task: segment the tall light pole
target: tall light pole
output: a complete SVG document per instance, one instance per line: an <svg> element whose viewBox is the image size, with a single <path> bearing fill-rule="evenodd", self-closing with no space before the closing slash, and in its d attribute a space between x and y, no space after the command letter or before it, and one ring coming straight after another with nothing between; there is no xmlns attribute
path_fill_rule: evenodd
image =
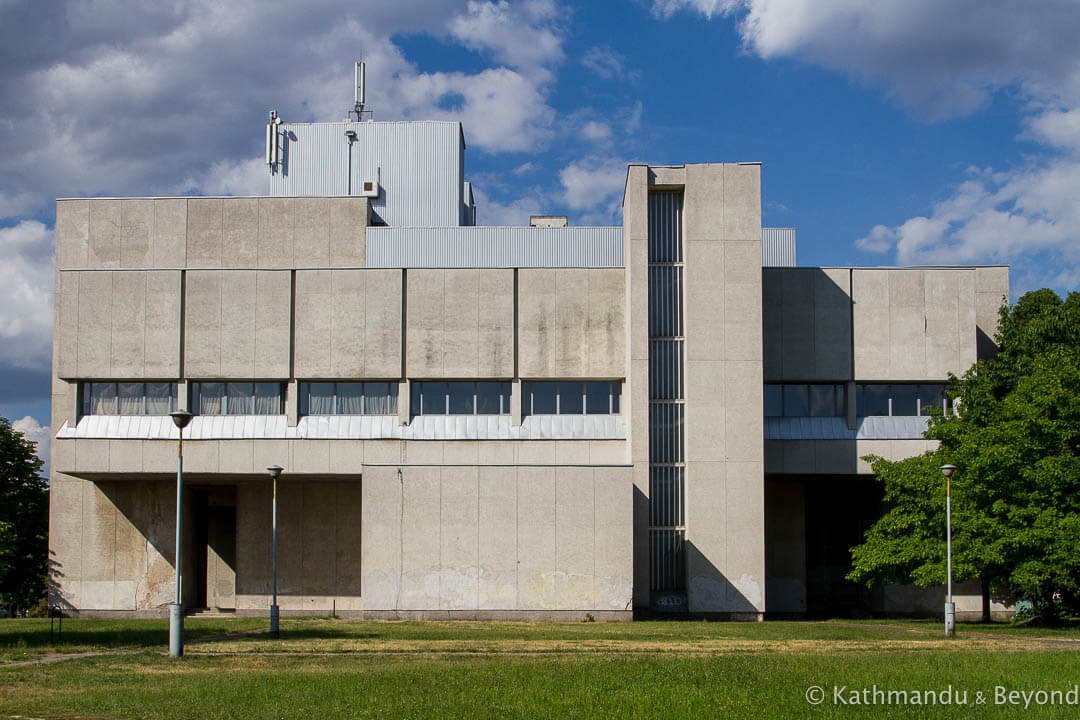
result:
<svg viewBox="0 0 1080 720"><path fill-rule="evenodd" d="M279 609L277 601L277 481L283 470L281 466L274 465L267 467L272 479L272 601L270 607L270 637L279 638Z"/></svg>
<svg viewBox="0 0 1080 720"><path fill-rule="evenodd" d="M175 578L176 594L175 603L170 606L169 645L169 655L177 659L183 655L183 614L181 588L182 491L183 475L183 456L182 452L183 430L190 423L192 416L191 412L181 411L169 413L179 432L176 496L175 559Z"/></svg>
<svg viewBox="0 0 1080 720"><path fill-rule="evenodd" d="M946 519L947 553L947 595L945 605L945 634L948 638L954 635L955 627L955 605L953 601L952 590L951 559L951 477L957 468L952 464L941 465L940 469L946 480Z"/></svg>

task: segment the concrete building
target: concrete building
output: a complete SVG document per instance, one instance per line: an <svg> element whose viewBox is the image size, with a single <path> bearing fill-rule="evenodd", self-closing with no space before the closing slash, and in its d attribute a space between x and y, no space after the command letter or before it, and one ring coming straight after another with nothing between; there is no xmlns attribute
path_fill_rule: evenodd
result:
<svg viewBox="0 0 1080 720"><path fill-rule="evenodd" d="M57 205L50 555L54 600L80 612L164 614L173 598L176 431L166 413L181 407L196 414L184 437L183 605L265 614L270 595L270 465L281 465L278 587L282 612L398 617L630 618L635 609L757 618L766 613L908 612L941 607L935 595L902 588L863 592L842 580L846 550L876 517L879 496L861 455L901 457L924 450L925 407L942 404L941 385L985 353L1008 283L1007 268L794 268L794 232L761 228L760 167L755 163L628 167L621 228L567 227L564 218L536 217L530 227L478 227L471 188L464 176L464 133L453 122L348 122L268 126L269 197L61 199ZM960 598L960 610L978 611L978 597Z"/></svg>

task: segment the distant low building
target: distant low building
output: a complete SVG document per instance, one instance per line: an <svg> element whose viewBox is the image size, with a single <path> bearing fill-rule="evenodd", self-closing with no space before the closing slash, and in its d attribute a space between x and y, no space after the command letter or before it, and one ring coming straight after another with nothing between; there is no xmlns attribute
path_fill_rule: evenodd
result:
<svg viewBox="0 0 1080 720"><path fill-rule="evenodd" d="M940 597L910 588L861 589L843 579L850 548L878 515L879 492L861 455L902 458L923 451L928 407L944 407L944 380L992 350L997 309L1009 291L1005 267L795 268L795 231L761 228L760 167L756 163L628 166L621 227L569 227L563 217L536 216L529 227L478 227L472 190L464 175L465 137L459 122L274 123L268 127L269 197L62 199L57 202L50 556L54 599L79 612L163 614L175 595L173 557L177 431L166 414L181 407L195 413L184 440L184 606L264 614L270 595L270 464L285 467L280 486L278 578L282 612L383 617L630 618L635 610L756 618L766 614L937 611ZM976 591L958 598L961 614L980 610Z"/></svg>

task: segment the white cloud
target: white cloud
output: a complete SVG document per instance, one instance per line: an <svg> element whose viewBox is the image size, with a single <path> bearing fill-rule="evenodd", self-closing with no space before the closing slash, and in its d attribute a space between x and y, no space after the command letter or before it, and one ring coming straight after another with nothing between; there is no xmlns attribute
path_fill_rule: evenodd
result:
<svg viewBox="0 0 1080 720"><path fill-rule="evenodd" d="M1000 171L978 167L927 212L892 226L876 225L855 245L870 252L894 252L898 264L1011 264L1022 288L1039 276L1063 289L1075 288L1080 274L1080 206L1075 202L1080 182L1080 42L1080 16L1074 0L1048 0L1037 3L978 0L908 0L902 3L853 0L655 0L653 12L664 18L683 8L706 15L739 15L739 29L746 48L764 59L794 58L844 72L863 82L878 85L916 115L933 120L967 114L983 106L996 91L1005 88L1015 91L1026 120L1023 137L1045 145L1050 152L1029 164Z"/></svg>
<svg viewBox="0 0 1080 720"><path fill-rule="evenodd" d="M581 134L586 140L593 141L602 141L611 138L611 128L605 123L593 120L585 123L581 129Z"/></svg>
<svg viewBox="0 0 1080 720"><path fill-rule="evenodd" d="M866 2L862 0L655 0L653 12L664 18L683 8L709 16L740 15L739 29L747 49L765 59L792 57L848 73L863 81L883 85L891 95L926 118L942 118L968 113L985 103L994 90L1008 86L1023 86L1024 92L1034 98L1067 97L1070 106L1080 100L1080 44L1074 40L1080 31L1080 15L1073 0L1047 0L1037 3L978 0L906 0L902 2Z"/></svg>
<svg viewBox="0 0 1080 720"><path fill-rule="evenodd" d="M479 216L479 224L498 226L527 226L531 215L547 214L546 208L551 204L539 191L534 189L524 197L516 198L506 203L501 203L491 198L480 188L474 188Z"/></svg>
<svg viewBox="0 0 1080 720"><path fill-rule="evenodd" d="M527 0L512 4L501 0L497 2L470 1L465 11L452 19L448 26L450 35L471 49L490 53L495 60L510 67L524 70L529 75L544 80L550 79L551 68L563 60L562 41L555 23L559 11L552 0Z"/></svg>
<svg viewBox="0 0 1080 720"><path fill-rule="evenodd" d="M48 366L51 358L51 349L53 273L53 232L37 221L23 221L12 227L0 228L0 289L0 363L29 368Z"/></svg>
<svg viewBox="0 0 1080 720"><path fill-rule="evenodd" d="M608 46L590 48L582 57L581 61L584 66L603 79L609 79L621 77L625 71L625 57Z"/></svg>
<svg viewBox="0 0 1080 720"><path fill-rule="evenodd" d="M240 196L250 196L267 195L269 183L264 157L260 156L243 160L223 159L213 164L204 178L200 181L189 179L179 185L178 194L194 191L209 195Z"/></svg>
<svg viewBox="0 0 1080 720"><path fill-rule="evenodd" d="M26 439L36 443L36 454L38 458L44 461L43 473L48 475L48 465L50 454L51 430L48 426L41 426L36 419L28 415L11 423L13 429L22 433Z"/></svg>
<svg viewBox="0 0 1080 720"><path fill-rule="evenodd" d="M563 201L570 209L590 211L590 219L612 218L616 215L621 204L622 193L625 186L626 170L626 163L620 159L594 157L566 165L558 176L563 187Z"/></svg>

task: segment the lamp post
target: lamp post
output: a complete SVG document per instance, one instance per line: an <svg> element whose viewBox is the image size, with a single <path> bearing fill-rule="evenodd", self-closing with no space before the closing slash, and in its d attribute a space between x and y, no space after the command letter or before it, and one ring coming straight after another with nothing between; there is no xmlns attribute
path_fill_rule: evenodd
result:
<svg viewBox="0 0 1080 720"><path fill-rule="evenodd" d="M175 603L170 606L169 643L169 657L180 658L183 654L183 616L181 588L182 491L183 475L183 456L182 452L183 430L190 422L192 418L192 413L184 411L176 411L169 414L179 432L176 497L175 560L175 582L176 592Z"/></svg>
<svg viewBox="0 0 1080 720"><path fill-rule="evenodd" d="M272 479L272 601L270 607L270 637L279 638L279 609L277 601L277 481L284 469L278 465L273 465L266 468Z"/></svg>
<svg viewBox="0 0 1080 720"><path fill-rule="evenodd" d="M944 464L940 468L946 480L946 528L947 550L947 593L945 605L945 634L948 638L954 635L955 627L955 605L953 601L952 590L951 559L951 477L957 468L950 464Z"/></svg>

